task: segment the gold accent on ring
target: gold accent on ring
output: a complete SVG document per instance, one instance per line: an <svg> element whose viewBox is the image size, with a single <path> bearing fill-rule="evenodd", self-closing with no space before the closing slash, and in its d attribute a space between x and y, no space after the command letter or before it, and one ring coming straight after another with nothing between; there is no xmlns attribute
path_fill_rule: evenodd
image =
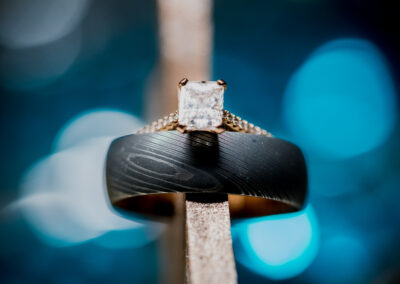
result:
<svg viewBox="0 0 400 284"><path fill-rule="evenodd" d="M224 80L220 79L219 79L216 81L218 85L220 85L224 87L224 90L226 90L227 86L227 84Z"/></svg>
<svg viewBox="0 0 400 284"><path fill-rule="evenodd" d="M178 87L179 89L183 86L187 84L189 80L186 78L184 78L180 80L178 84Z"/></svg>
<svg viewBox="0 0 400 284"><path fill-rule="evenodd" d="M273 137L272 134L251 123L248 122L233 114L226 110L223 110L223 122L221 126L221 130L246 133L250 134L263 135L270 137ZM182 133L186 132L185 128L178 124L178 111L171 113L163 118L156 121L138 130L135 134L154 133L154 132L163 131L177 130ZM217 130L216 133L221 133L221 131Z"/></svg>

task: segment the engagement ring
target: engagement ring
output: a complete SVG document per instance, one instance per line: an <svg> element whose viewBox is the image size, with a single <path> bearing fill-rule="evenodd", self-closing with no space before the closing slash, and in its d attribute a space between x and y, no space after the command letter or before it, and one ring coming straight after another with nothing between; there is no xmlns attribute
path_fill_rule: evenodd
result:
<svg viewBox="0 0 400 284"><path fill-rule="evenodd" d="M179 107L177 111L168 115L137 131L136 134L151 133L159 131L177 130L182 133L190 131L203 131L217 133L221 133L225 131L241 132L245 133L263 135L271 137L270 133L253 124L246 121L224 109L223 108L224 93L227 86L226 82L222 80L212 81L190 81L184 77L178 84L178 91Z"/></svg>

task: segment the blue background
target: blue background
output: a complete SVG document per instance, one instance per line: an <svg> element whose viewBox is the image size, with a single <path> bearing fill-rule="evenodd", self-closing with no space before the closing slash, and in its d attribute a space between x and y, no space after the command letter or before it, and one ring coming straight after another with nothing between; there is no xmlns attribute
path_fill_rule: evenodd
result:
<svg viewBox="0 0 400 284"><path fill-rule="evenodd" d="M228 1L216 0L214 6L213 80L222 77L229 85L225 98L225 108L281 137L299 144L304 151L309 168L310 190L307 209L297 215L276 216L234 223L233 230L234 247L240 283L267 283L280 280L284 283L396 283L399 279L400 195L400 143L398 82L400 66L400 37L396 26L400 25L394 4L389 1L325 1L321 0L247 1ZM157 61L158 49L156 3L152 1L98 1L90 3L80 23L61 38L40 46L12 48L4 40L0 42L0 132L2 136L0 143L0 210L19 198L19 187L25 171L40 158L53 152L54 139L61 128L71 119L82 112L98 108L116 109L142 118L144 113L143 104L147 81ZM153 283L159 281L160 264L157 259L157 240L151 240L138 247L107 248L90 241L63 247L54 247L42 242L21 214L5 214L3 210L0 216L0 279L2 283L111 283ZM47 60L63 60L63 47L79 37L79 49L63 72L43 71ZM279 261L286 244L278 241L289 235L287 242L304 249L294 257L290 250L287 258ZM129 231L116 233L110 239L134 240L143 236ZM307 226L293 220L307 216ZM7 1L1 1L0 9L7 11ZM280 249L273 253L267 249L275 246Z"/></svg>

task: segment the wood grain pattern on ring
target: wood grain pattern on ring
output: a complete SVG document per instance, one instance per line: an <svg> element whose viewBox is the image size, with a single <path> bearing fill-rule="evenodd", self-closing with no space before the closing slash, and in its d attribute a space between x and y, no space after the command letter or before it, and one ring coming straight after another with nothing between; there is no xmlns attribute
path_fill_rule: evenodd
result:
<svg viewBox="0 0 400 284"><path fill-rule="evenodd" d="M168 216L173 214L172 201L176 193L215 193L228 194L232 217L247 217L295 211L302 207L305 199L307 186L307 173L303 155L299 148L292 143L279 139L260 135L232 132L217 134L202 132L194 132L183 134L176 131L167 131L156 133L124 136L115 140L110 147L107 159L106 174L108 192L112 204L118 208L154 215Z"/></svg>

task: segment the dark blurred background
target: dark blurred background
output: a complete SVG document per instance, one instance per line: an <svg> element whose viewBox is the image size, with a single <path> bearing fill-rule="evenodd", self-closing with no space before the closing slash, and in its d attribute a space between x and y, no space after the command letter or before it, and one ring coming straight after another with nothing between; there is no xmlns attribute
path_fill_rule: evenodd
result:
<svg viewBox="0 0 400 284"><path fill-rule="evenodd" d="M302 212L232 223L233 239L240 283L399 283L400 163L399 94L400 48L399 19L396 1L323 0L229 1L215 0L213 10L214 31L213 64L213 79L224 78L229 86L225 96L225 108L281 137L297 143L304 151L309 168L310 187L309 204ZM75 194L79 190L92 187L91 180L100 182L101 178L91 167L98 153L105 153L108 139L141 126L144 120L144 103L149 81L156 66L158 55L157 3L153 1L91 1L87 0L55 1L0 0L0 134L0 145L0 283L154 283L161 280L157 240L163 228L116 220L111 227L90 210L77 211L66 201L73 195L53 195L52 190L60 184ZM90 154L88 149L99 149Z"/></svg>

